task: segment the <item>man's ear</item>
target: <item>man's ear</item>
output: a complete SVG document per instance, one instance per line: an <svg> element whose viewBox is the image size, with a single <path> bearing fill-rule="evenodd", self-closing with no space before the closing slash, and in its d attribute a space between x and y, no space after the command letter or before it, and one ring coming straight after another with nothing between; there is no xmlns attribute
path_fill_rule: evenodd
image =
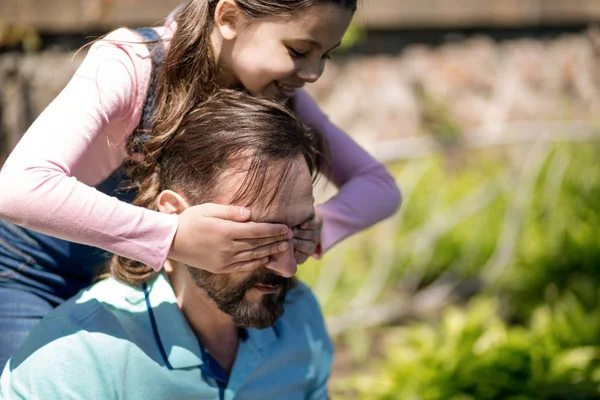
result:
<svg viewBox="0 0 600 400"><path fill-rule="evenodd" d="M169 214L178 214L182 213L185 209L189 208L189 205L185 199L179 194L171 190L164 190L158 195L157 202L158 211Z"/></svg>
<svg viewBox="0 0 600 400"><path fill-rule="evenodd" d="M237 5L234 0L221 0L215 9L214 19L215 21L215 26L225 40L234 40L237 36L242 14L242 12Z"/></svg>

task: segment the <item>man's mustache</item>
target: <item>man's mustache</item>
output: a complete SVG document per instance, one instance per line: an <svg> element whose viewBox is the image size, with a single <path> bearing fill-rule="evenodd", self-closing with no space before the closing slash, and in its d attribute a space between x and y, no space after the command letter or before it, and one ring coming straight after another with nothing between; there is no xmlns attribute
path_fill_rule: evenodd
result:
<svg viewBox="0 0 600 400"><path fill-rule="evenodd" d="M244 290L248 290L253 287L257 285L276 286L285 286L289 285L292 280L291 278L286 278L268 269L262 267L258 270L245 281L243 287Z"/></svg>

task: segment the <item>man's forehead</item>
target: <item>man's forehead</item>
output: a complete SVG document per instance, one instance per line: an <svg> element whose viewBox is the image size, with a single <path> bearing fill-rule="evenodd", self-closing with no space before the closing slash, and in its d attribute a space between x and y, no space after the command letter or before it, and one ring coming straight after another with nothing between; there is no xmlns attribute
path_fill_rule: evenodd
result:
<svg viewBox="0 0 600 400"><path fill-rule="evenodd" d="M311 219L314 215L314 203L312 179L304 160L298 160L290 166L289 171L281 182L273 181L267 181L264 190L272 190L276 191L273 199L267 204L263 201L259 201L252 209L252 219L256 222L262 222L281 223L290 226L295 226ZM276 184L280 183L275 187L268 188L269 184Z"/></svg>
<svg viewBox="0 0 600 400"><path fill-rule="evenodd" d="M286 199L282 196L277 196L271 204L265 207L264 205L258 204L252 208L252 221L259 222L278 223L287 225L291 227L296 226L314 219L314 200L311 190L310 194Z"/></svg>
<svg viewBox="0 0 600 400"><path fill-rule="evenodd" d="M289 168L285 169L283 165L279 163L272 164L265 176L264 183L260 188L250 188L249 192L257 193L257 201L250 205L252 212L252 220L256 222L266 222L279 223L294 226L311 219L314 215L312 178L304 157L299 157L289 164ZM230 169L223 174L218 192L224 193L219 202L223 204L230 204L233 196L245 183L248 173L247 168L238 167ZM242 199L238 205L246 205Z"/></svg>

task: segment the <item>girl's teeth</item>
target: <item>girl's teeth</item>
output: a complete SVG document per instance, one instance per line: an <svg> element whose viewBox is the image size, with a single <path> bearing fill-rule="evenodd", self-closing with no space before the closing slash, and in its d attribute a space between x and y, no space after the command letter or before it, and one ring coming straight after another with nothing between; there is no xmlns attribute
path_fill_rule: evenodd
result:
<svg viewBox="0 0 600 400"><path fill-rule="evenodd" d="M286 85L280 83L279 86L283 89L287 91L293 91L294 89Z"/></svg>

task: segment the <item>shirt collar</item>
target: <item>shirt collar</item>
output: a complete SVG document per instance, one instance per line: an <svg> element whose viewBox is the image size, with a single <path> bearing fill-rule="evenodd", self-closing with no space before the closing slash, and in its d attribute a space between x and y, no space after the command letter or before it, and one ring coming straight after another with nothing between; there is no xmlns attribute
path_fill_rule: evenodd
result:
<svg viewBox="0 0 600 400"><path fill-rule="evenodd" d="M197 337L191 329L178 305L172 288L164 272L162 272L151 282L144 286L144 292L155 339L169 369L179 369L199 366L203 364L201 353Z"/></svg>
<svg viewBox="0 0 600 400"><path fill-rule="evenodd" d="M192 330L177 303L175 294L164 271L143 288L156 342L165 360L165 364L171 369L179 369L197 367L203 364L201 349L196 336ZM239 346L249 345L258 351L278 339L277 322L273 327L262 329L246 329L248 340L242 340Z"/></svg>
<svg viewBox="0 0 600 400"><path fill-rule="evenodd" d="M249 338L253 345L259 350L270 344L278 339L277 330L275 326L263 329L253 329L251 328L246 330Z"/></svg>

